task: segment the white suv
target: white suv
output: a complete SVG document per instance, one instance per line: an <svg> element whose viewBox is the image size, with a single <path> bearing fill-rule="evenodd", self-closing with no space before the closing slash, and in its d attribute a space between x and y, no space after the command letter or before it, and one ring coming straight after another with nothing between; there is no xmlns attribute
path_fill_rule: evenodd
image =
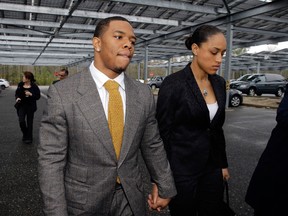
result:
<svg viewBox="0 0 288 216"><path fill-rule="evenodd" d="M9 83L6 79L2 79L1 77L0 82L0 87L3 91L6 87L7 89L10 85Z"/></svg>

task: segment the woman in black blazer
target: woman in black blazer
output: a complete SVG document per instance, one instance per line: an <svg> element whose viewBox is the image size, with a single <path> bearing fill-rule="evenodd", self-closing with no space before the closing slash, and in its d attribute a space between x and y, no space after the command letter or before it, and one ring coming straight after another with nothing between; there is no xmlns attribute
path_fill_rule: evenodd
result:
<svg viewBox="0 0 288 216"><path fill-rule="evenodd" d="M164 142L175 180L177 191L177 195L169 204L170 211L172 216L199 215L212 216L223 216L220 207L223 200L223 178L228 179L229 177L227 159L225 149L225 139L222 127L225 120L226 86L224 78L216 74L221 64L223 56L226 50L226 40L223 34L218 28L208 25L203 25L196 29L192 36L187 39L185 43L187 48L192 51L193 57L192 63L190 63L183 69L166 77L162 84L158 95L157 106L157 118L161 135Z"/></svg>
<svg viewBox="0 0 288 216"><path fill-rule="evenodd" d="M36 101L39 100L40 96L40 92L39 88L35 82L34 76L31 72L27 71L26 70L23 74L22 82L19 83L15 93L16 103L19 103L19 106L17 106L17 111L19 122L20 127L23 134L22 141L27 144L31 143L33 140L33 124L34 114L37 109L37 106Z"/></svg>
<svg viewBox="0 0 288 216"><path fill-rule="evenodd" d="M284 97L279 105L276 118L277 124L273 130L267 145L260 158L249 184L245 199L248 204L255 209L255 216L269 216L288 215L287 211L288 195L288 85L287 83Z"/></svg>

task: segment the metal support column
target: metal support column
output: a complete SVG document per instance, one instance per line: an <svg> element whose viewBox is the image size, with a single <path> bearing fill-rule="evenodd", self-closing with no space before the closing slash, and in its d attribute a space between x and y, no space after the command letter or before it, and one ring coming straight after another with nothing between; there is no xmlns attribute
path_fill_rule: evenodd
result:
<svg viewBox="0 0 288 216"><path fill-rule="evenodd" d="M137 75L139 81L141 78L141 62L138 62L137 67Z"/></svg>
<svg viewBox="0 0 288 216"><path fill-rule="evenodd" d="M258 61L257 64L257 74L261 73L260 72L260 61Z"/></svg>
<svg viewBox="0 0 288 216"><path fill-rule="evenodd" d="M166 76L171 74L171 58L169 58L168 61L168 70L166 70Z"/></svg>
<svg viewBox="0 0 288 216"><path fill-rule="evenodd" d="M230 78L231 68L231 61L232 51L233 33L233 27L230 22L227 25L227 33L226 37L227 43L227 48L226 53L225 64L224 79L227 81L225 82L229 82ZM226 108L228 108L229 102L229 92L227 89L226 104Z"/></svg>
<svg viewBox="0 0 288 216"><path fill-rule="evenodd" d="M144 79L146 82L148 75L148 55L149 49L148 51L148 46L145 46L145 53L144 68Z"/></svg>

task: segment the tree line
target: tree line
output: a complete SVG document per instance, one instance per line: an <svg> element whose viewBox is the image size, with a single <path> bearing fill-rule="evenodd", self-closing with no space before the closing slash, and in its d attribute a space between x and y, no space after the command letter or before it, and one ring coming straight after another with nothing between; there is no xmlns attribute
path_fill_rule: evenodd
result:
<svg viewBox="0 0 288 216"><path fill-rule="evenodd" d="M56 79L55 72L65 67L57 66L26 66L14 65L16 66L10 65L0 65L0 78L3 78L9 81L11 85L17 85L22 79L24 71L29 71L33 73L35 78L38 85L49 85ZM148 78L151 72L154 76L166 76L167 68L149 67L148 72ZM138 65L131 63L127 69L126 73L133 78L138 79ZM83 70L84 67L87 67L87 63L86 65L80 65L72 67L67 68L69 72L69 76ZM276 73L281 74L288 79L288 69L283 71L261 71L261 73ZM233 78L237 78L244 74L248 73L247 71L236 71ZM143 79L144 75L144 67L142 63L140 66L140 79ZM182 68L172 68L172 73L177 71ZM249 71L249 73L257 73Z"/></svg>

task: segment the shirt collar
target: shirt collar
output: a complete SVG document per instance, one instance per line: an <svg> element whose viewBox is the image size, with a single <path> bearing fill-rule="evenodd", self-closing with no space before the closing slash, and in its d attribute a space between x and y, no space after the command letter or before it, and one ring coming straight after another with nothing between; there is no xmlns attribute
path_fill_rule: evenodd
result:
<svg viewBox="0 0 288 216"><path fill-rule="evenodd" d="M125 90L124 75L124 73L123 72L116 77L115 79L111 79L99 70L94 66L94 61L93 61L90 66L89 69L94 80L97 86L97 88L101 89L106 82L106 81L111 80L113 80L117 82L123 90Z"/></svg>

